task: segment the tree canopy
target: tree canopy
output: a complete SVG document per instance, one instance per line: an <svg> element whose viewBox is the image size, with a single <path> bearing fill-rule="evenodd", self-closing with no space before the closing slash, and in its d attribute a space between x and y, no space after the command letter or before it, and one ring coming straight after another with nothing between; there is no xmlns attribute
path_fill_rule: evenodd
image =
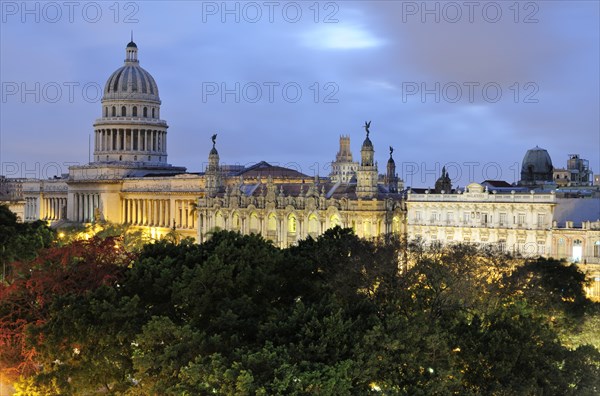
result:
<svg viewBox="0 0 600 396"><path fill-rule="evenodd" d="M598 319L597 307L583 294L583 276L576 267L548 259L524 261L487 249L479 249L469 245L425 246L417 242L407 245L392 238L377 243L359 239L348 229L333 228L314 240L310 238L288 249L278 249L258 235L243 236L234 232L216 231L206 243L163 241L145 245L136 256L116 248L114 237L93 239L48 250L24 264L18 266L0 292L1 363L5 374L22 375L16 386L22 394L210 395L362 395L371 393L407 395L452 394L483 395L539 394L590 395L600 392L600 354L595 347L572 335L595 330L584 323Z"/></svg>

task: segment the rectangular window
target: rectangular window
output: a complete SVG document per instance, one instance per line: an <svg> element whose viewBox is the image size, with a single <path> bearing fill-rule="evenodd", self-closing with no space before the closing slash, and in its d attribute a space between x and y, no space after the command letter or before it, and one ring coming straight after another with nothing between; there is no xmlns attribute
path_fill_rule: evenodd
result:
<svg viewBox="0 0 600 396"><path fill-rule="evenodd" d="M598 258L600 258L600 241L596 241L594 245L593 256L593 257Z"/></svg>
<svg viewBox="0 0 600 396"><path fill-rule="evenodd" d="M523 213L519 213L517 219L517 223L520 227L521 226L525 225L525 214Z"/></svg>
<svg viewBox="0 0 600 396"><path fill-rule="evenodd" d="M545 226L545 215L543 214L538 214L537 217L537 222L538 228L541 228Z"/></svg>
<svg viewBox="0 0 600 396"><path fill-rule="evenodd" d="M418 222L420 222L422 217L421 212L422 211L417 211L415 215L415 220Z"/></svg>
<svg viewBox="0 0 600 396"><path fill-rule="evenodd" d="M540 255L544 255L545 253L545 243L541 241L538 241L537 246L537 253Z"/></svg>
<svg viewBox="0 0 600 396"><path fill-rule="evenodd" d="M470 214L469 212L465 212L464 214L463 212L463 222L465 223L469 223L470 221Z"/></svg>
<svg viewBox="0 0 600 396"><path fill-rule="evenodd" d="M505 213L500 213L499 222L501 227L502 226L507 225L507 214Z"/></svg>
<svg viewBox="0 0 600 396"><path fill-rule="evenodd" d="M446 216L447 223L451 224L452 222L453 224L454 220L453 212L448 212Z"/></svg>
<svg viewBox="0 0 600 396"><path fill-rule="evenodd" d="M500 250L500 251L504 252L506 249L506 241L502 239L498 241L498 246Z"/></svg>

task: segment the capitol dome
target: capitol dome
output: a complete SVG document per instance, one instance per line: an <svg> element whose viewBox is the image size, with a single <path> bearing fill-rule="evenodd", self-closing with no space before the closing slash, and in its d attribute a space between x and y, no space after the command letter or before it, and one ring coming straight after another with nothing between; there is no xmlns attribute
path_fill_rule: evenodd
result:
<svg viewBox="0 0 600 396"><path fill-rule="evenodd" d="M137 57L137 45L132 41L126 46L126 57L124 65L111 74L105 85L103 101L110 100L143 100L155 102L160 102L157 85L151 74L140 66Z"/></svg>
<svg viewBox="0 0 600 396"><path fill-rule="evenodd" d="M537 146L528 150L523 158L521 172L521 184L541 182L551 182L553 179L553 165L549 153L544 149Z"/></svg>
<svg viewBox="0 0 600 396"><path fill-rule="evenodd" d="M102 100L102 115L94 124L95 133L94 158L95 162L128 164L128 166L165 166L167 159L167 124L160 116L160 101L157 84L152 76L144 69L140 67L137 55L138 49L136 44L132 41L126 45L126 57L124 65L111 74L106 83Z"/></svg>

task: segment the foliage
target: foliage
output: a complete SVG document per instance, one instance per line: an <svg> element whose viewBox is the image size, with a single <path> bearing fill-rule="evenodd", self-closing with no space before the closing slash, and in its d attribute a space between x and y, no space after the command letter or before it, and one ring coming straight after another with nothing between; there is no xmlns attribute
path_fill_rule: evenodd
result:
<svg viewBox="0 0 600 396"><path fill-rule="evenodd" d="M41 221L37 221L32 223L17 223L17 216L4 205L0 204L0 264L7 267L0 270L5 270L8 275L11 270L10 263L19 260L28 260L33 259L36 255L38 250L50 246L54 238L54 231L47 227L45 223Z"/></svg>
<svg viewBox="0 0 600 396"><path fill-rule="evenodd" d="M54 313L52 306L54 300L65 295L80 296L102 285L114 285L121 276L125 267L132 261L133 257L118 247L118 238L108 238L103 240L97 239L86 241L77 241L67 246L50 248L40 251L38 257L30 261L17 261L12 264L12 273L7 278L5 284L0 285L0 369L4 377L14 378L20 375L29 375L36 372L39 363L36 344L44 344L45 335L41 334L34 339L28 340L28 332L43 325Z"/></svg>
<svg viewBox="0 0 600 396"><path fill-rule="evenodd" d="M277 249L259 236L217 231L201 246L188 241L164 240L145 245L130 266L131 256L102 253L115 247L98 246L94 253L44 255L21 270L0 304L5 326L19 320L18 348L13 348L11 368L28 361L30 371L17 371L29 376L20 383L33 389L54 389L64 394L185 395L221 394L226 395L362 395L372 393L410 395L449 394L481 395L542 394L597 394L600 390L600 353L581 336L565 337L568 332L593 332L599 311L582 293L583 276L575 268L553 260L522 261L489 249L478 249L470 245L425 246L417 242L406 245L392 238L376 243L359 239L348 229L332 228L315 240L310 238L288 249ZM41 301L11 317L9 304L25 304L32 301ZM21 352L34 351L30 357Z"/></svg>

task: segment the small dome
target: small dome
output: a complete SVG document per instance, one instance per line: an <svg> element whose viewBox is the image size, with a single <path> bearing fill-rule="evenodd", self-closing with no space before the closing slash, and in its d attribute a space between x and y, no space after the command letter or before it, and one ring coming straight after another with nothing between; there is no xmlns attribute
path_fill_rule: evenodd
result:
<svg viewBox="0 0 600 396"><path fill-rule="evenodd" d="M218 155L218 153L215 147L213 146L209 153L209 155Z"/></svg>
<svg viewBox="0 0 600 396"><path fill-rule="evenodd" d="M132 41L131 41L127 44L127 48L134 47L132 48L137 48L137 45Z"/></svg>
<svg viewBox="0 0 600 396"><path fill-rule="evenodd" d="M526 152L522 162L521 177L521 182L528 182L549 181L553 181L553 165L549 153L544 149L537 146Z"/></svg>
<svg viewBox="0 0 600 396"><path fill-rule="evenodd" d="M369 137L367 136L364 141L362 145L362 149L369 149L373 150L373 145Z"/></svg>

